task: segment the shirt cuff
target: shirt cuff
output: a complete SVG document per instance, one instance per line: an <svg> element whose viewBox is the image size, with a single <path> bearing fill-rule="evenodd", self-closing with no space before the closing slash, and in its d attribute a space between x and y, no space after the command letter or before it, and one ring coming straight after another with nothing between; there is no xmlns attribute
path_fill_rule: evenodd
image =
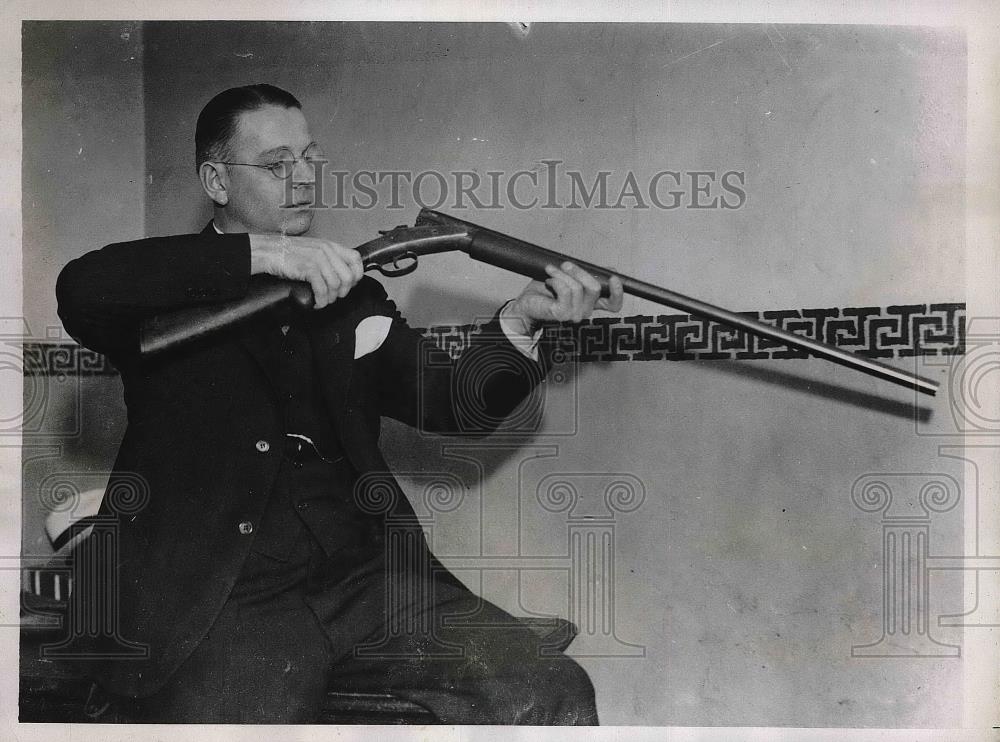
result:
<svg viewBox="0 0 1000 742"><path fill-rule="evenodd" d="M523 320L519 318L512 318L507 315L507 309L513 300L509 300L501 309L499 315L499 323L508 340L524 355L534 361L538 362L539 356L537 347L544 328L539 327L533 334L529 335L526 331Z"/></svg>

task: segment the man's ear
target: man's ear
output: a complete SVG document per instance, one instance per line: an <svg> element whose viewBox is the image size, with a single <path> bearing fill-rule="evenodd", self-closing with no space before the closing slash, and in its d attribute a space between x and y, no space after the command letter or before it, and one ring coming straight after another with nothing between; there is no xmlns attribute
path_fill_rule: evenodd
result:
<svg viewBox="0 0 1000 742"><path fill-rule="evenodd" d="M218 206L225 206L229 201L228 188L229 184L228 173L224 166L219 163L203 162L199 169L199 179L204 190L211 200Z"/></svg>

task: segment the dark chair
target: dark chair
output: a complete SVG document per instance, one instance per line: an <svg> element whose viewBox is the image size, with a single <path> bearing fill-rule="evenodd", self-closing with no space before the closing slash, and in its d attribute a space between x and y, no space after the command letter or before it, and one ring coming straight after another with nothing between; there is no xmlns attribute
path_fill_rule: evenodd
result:
<svg viewBox="0 0 1000 742"><path fill-rule="evenodd" d="M75 668L61 661L41 657L41 645L58 641L63 635L62 622L66 609L65 601L23 592L20 643L20 693L19 722L33 722L118 723L127 721L119 713L111 699ZM388 694L346 692L332 688L329 693L319 724L438 724L437 718L425 707ZM561 652L567 648L577 634L577 627L565 618L520 618L540 637L548 650Z"/></svg>

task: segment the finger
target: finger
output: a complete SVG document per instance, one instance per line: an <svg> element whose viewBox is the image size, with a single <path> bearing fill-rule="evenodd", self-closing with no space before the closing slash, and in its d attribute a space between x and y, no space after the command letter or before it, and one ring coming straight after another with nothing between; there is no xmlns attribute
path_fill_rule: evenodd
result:
<svg viewBox="0 0 1000 742"><path fill-rule="evenodd" d="M550 277L544 282L552 297L549 309L552 320L563 321L567 319L571 310L571 305L568 287L560 271L554 265L547 265L546 270Z"/></svg>
<svg viewBox="0 0 1000 742"><path fill-rule="evenodd" d="M624 291L622 282L618 276L612 275L609 280L609 297L603 298L597 302L596 307L600 309L613 312L617 312L622 308Z"/></svg>
<svg viewBox="0 0 1000 742"><path fill-rule="evenodd" d="M579 284L564 272L555 267L551 267L550 274L551 278L547 281L556 294L556 305L554 309L555 316L552 318L561 321L569 321L573 319L574 313L574 283L579 290Z"/></svg>
<svg viewBox="0 0 1000 742"><path fill-rule="evenodd" d="M345 247L336 243L331 243L337 254L341 257L351 273L352 279L349 284L353 287L364 276L364 270L363 263L360 255L356 249Z"/></svg>
<svg viewBox="0 0 1000 742"><path fill-rule="evenodd" d="M320 248L315 255L317 268L321 273L323 279L327 286L327 304L332 303L337 295L341 284L341 279L328 255Z"/></svg>
<svg viewBox="0 0 1000 742"><path fill-rule="evenodd" d="M586 308L584 302L584 288L581 282L570 273L576 268L571 262L567 261L562 264L561 269L568 283L571 296L571 320L579 323L582 319Z"/></svg>
<svg viewBox="0 0 1000 742"><path fill-rule="evenodd" d="M543 294L554 301L557 299L557 294L554 287L553 279L551 277L542 281L539 281L542 295Z"/></svg>
<svg viewBox="0 0 1000 742"><path fill-rule="evenodd" d="M325 280L319 272L315 271L307 274L306 279L309 282L313 292L314 300L314 309L320 309L328 304L328 298L327 296L328 288Z"/></svg>
<svg viewBox="0 0 1000 742"><path fill-rule="evenodd" d="M555 278L550 278L545 282L551 294L551 298L548 303L548 311L551 319L559 322L565 321L569 318L571 311L571 305L569 293L565 285Z"/></svg>
<svg viewBox="0 0 1000 742"><path fill-rule="evenodd" d="M581 307L582 315L581 319L588 317L592 312L597 302L600 298L601 286L597 279L588 272L578 266L572 264L568 264L570 267L568 272L582 286Z"/></svg>
<svg viewBox="0 0 1000 742"><path fill-rule="evenodd" d="M617 312L623 307L624 289L623 284L620 278L616 275L612 275L609 281L610 295L608 302L608 310Z"/></svg>
<svg viewBox="0 0 1000 742"><path fill-rule="evenodd" d="M571 263L567 262L564 268L567 272L583 285L585 292L599 295L601 290L601 283L591 274L582 268Z"/></svg>
<svg viewBox="0 0 1000 742"><path fill-rule="evenodd" d="M332 243L327 243L322 246L323 252L336 276L336 283L335 292L338 297L343 299L356 282L352 271L347 264L346 260L335 248Z"/></svg>
<svg viewBox="0 0 1000 742"><path fill-rule="evenodd" d="M350 264L357 275L357 281L360 281L364 276L365 269L361 255L356 249L348 248L344 248L347 250Z"/></svg>
<svg viewBox="0 0 1000 742"><path fill-rule="evenodd" d="M294 267L290 268L287 277L308 282L312 289L315 309L319 309L329 303L329 289L318 260L318 256L312 248L304 249L299 248L289 254L289 259L294 261Z"/></svg>
<svg viewBox="0 0 1000 742"><path fill-rule="evenodd" d="M555 318L561 321L573 321L579 300L575 295L580 289L579 283L562 270L553 266L550 271L552 285L557 292L557 299L559 316Z"/></svg>
<svg viewBox="0 0 1000 742"><path fill-rule="evenodd" d="M337 277L337 289L338 296L342 298L346 293L354 285L354 278L353 274L346 262L345 258L338 249L340 247L333 242L324 241L322 245L322 249Z"/></svg>

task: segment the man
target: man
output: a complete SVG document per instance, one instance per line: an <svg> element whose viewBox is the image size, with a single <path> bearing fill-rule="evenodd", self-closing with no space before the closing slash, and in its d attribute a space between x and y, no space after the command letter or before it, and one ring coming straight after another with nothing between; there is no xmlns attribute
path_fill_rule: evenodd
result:
<svg viewBox="0 0 1000 742"><path fill-rule="evenodd" d="M110 245L68 263L57 281L60 318L80 343L106 354L121 372L129 422L101 510L120 514L110 589L101 569L78 572L75 615L84 615L102 600L118 606L116 629L92 646L91 672L105 690L128 700L132 720L165 722L308 722L317 718L328 687L393 693L426 706L444 723L597 724L592 685L581 667L565 655L544 652L534 634L500 609L476 597L431 555L422 537L388 538L386 524L412 521L413 513L378 450L380 416L390 416L426 430L445 432L490 432L543 380L548 361L537 343L542 323L582 320L595 308L620 309L622 286L615 280L610 299L599 299L599 284L574 265L551 266L547 282L532 282L476 335L458 360L423 364L422 336L407 325L378 282L364 275L358 253L329 240L304 236L311 224L316 160L322 158L296 98L268 84L226 90L207 103L196 124L196 163L201 184L214 206L214 219L201 233ZM155 313L242 297L255 273L309 282L315 295L315 312L278 314L219 335L153 362L138 353L139 325ZM76 557L80 564L102 564L99 539L89 538ZM148 647L148 658L116 658L116 650L126 646Z"/></svg>

